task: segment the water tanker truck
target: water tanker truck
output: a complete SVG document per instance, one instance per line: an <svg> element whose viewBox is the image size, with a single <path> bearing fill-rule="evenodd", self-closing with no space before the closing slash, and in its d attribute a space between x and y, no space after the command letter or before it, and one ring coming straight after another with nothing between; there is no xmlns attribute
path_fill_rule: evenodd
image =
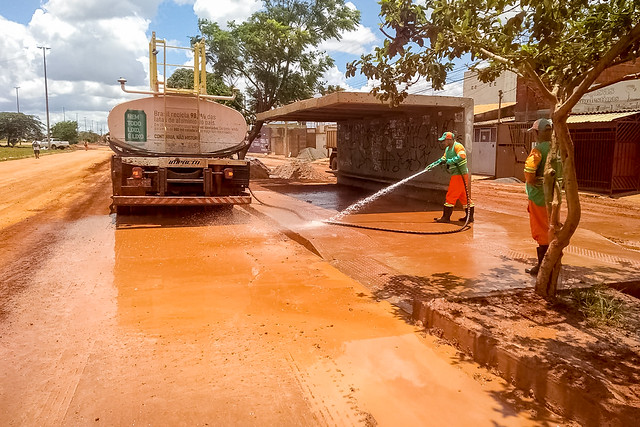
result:
<svg viewBox="0 0 640 427"><path fill-rule="evenodd" d="M206 94L205 46L203 42L195 44L193 48L170 47L153 33L149 46L151 91L138 91L125 88L126 79L119 79L123 91L147 96L116 105L109 113L109 144L114 153L111 164L111 175L113 188L112 207L118 214L135 206L200 206L246 204L251 203L251 197L246 191L249 184L249 161L234 156L244 149L247 127L244 117L238 111L219 103L223 100L232 100L234 96L215 96ZM158 81L158 67L163 66L162 76L166 76L167 48L192 49L194 60L194 89L167 88L166 82Z"/></svg>

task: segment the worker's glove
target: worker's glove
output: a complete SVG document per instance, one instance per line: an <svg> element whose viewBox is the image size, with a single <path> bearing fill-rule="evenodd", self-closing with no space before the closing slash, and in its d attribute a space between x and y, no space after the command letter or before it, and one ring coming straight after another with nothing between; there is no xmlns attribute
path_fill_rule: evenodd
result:
<svg viewBox="0 0 640 427"><path fill-rule="evenodd" d="M429 170L443 163L445 161L441 158L439 158L439 159L435 161L427 166L426 166L425 170Z"/></svg>

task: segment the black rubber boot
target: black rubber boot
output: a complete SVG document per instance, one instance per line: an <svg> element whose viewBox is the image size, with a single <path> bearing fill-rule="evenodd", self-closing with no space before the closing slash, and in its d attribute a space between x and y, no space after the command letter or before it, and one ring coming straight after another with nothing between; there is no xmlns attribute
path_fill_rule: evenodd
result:
<svg viewBox="0 0 640 427"><path fill-rule="evenodd" d="M474 208L473 206L469 208L465 208L465 216L459 219L458 221L463 222L463 223L467 221L467 215L469 215L469 218L468 223L470 223L474 222Z"/></svg>
<svg viewBox="0 0 640 427"><path fill-rule="evenodd" d="M548 245L541 245L537 247L537 253L538 261L537 265L530 269L525 269L525 273L526 272L534 276L537 276L540 266L545 255L548 249Z"/></svg>
<svg viewBox="0 0 640 427"><path fill-rule="evenodd" d="M435 221L439 223L450 223L451 221L451 216L453 211L453 207L445 206L444 206L443 210L443 214L441 218L434 218Z"/></svg>

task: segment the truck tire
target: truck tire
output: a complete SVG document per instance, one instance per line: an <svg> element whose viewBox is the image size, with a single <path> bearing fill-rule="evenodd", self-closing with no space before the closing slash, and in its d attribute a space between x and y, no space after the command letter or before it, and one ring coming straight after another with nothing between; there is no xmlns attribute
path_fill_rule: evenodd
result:
<svg viewBox="0 0 640 427"><path fill-rule="evenodd" d="M55 150L57 147L56 145L51 145L51 149Z"/></svg>

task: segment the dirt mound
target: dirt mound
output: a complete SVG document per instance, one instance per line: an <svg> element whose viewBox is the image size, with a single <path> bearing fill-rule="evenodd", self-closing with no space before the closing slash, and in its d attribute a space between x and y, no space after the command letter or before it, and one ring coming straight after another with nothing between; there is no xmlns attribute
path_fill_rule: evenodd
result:
<svg viewBox="0 0 640 427"><path fill-rule="evenodd" d="M311 161L320 159L327 158L327 154L325 150L314 148L309 147L302 150L297 157L297 159Z"/></svg>
<svg viewBox="0 0 640 427"><path fill-rule="evenodd" d="M268 179L270 174L270 169L263 163L259 159L251 158L250 161L250 179Z"/></svg>
<svg viewBox="0 0 640 427"><path fill-rule="evenodd" d="M293 159L291 162L277 166L272 172L271 177L275 178L295 180L322 181L326 180L326 175L315 169L310 162Z"/></svg>

